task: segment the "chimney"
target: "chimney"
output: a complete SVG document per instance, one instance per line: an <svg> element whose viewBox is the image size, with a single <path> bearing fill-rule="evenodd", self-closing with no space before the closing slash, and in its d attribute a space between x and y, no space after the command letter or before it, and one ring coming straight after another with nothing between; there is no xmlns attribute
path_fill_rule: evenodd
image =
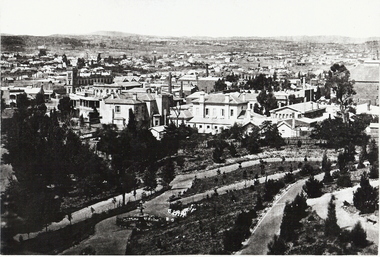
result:
<svg viewBox="0 0 380 257"><path fill-rule="evenodd" d="M205 99L205 93L202 91L200 94L200 100L199 98L200 103L204 103Z"/></svg>
<svg viewBox="0 0 380 257"><path fill-rule="evenodd" d="M303 89L307 88L306 87L306 80L304 76L303 78Z"/></svg>
<svg viewBox="0 0 380 257"><path fill-rule="evenodd" d="M168 85L169 89L167 90L169 90L169 94L173 93L172 92L172 76L170 71L169 74L169 78Z"/></svg>
<svg viewBox="0 0 380 257"><path fill-rule="evenodd" d="M181 81L180 94L180 98L184 97L183 96L183 81Z"/></svg>
<svg viewBox="0 0 380 257"><path fill-rule="evenodd" d="M208 63L207 65L206 63L206 77L210 76L209 75Z"/></svg>
<svg viewBox="0 0 380 257"><path fill-rule="evenodd" d="M295 127L295 115L293 112L292 124L292 128L294 131Z"/></svg>
<svg viewBox="0 0 380 257"><path fill-rule="evenodd" d="M246 94L247 93L243 92L242 97L242 101L245 102L246 100Z"/></svg>
<svg viewBox="0 0 380 257"><path fill-rule="evenodd" d="M314 110L314 105L312 101L311 102L311 110Z"/></svg>
<svg viewBox="0 0 380 257"><path fill-rule="evenodd" d="M225 103L229 103L229 94L225 94Z"/></svg>
<svg viewBox="0 0 380 257"><path fill-rule="evenodd" d="M137 93L133 93L133 100L137 100Z"/></svg>

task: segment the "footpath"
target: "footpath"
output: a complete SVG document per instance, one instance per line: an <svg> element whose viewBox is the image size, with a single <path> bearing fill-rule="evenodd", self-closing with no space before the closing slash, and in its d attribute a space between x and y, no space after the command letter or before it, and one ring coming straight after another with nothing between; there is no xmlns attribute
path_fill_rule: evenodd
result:
<svg viewBox="0 0 380 257"><path fill-rule="evenodd" d="M144 203L144 212L149 214L167 217L170 215L167 211L169 207L168 199L173 195L181 194L190 188L195 177L201 179L218 175L218 169L222 173L228 173L238 169L240 165L243 167L247 167L259 164L261 158L267 162L278 162L282 160L282 156L276 154L277 157L263 158L266 156L254 155L245 156L245 159L254 159L246 161L240 163L228 164L224 166L220 166L209 170L188 174L179 175L170 183L171 189L151 200ZM122 195L116 196L84 208L72 213L71 225L90 218L95 213L101 213L115 208L115 202L118 203L122 201ZM217 193L224 193L228 190L241 189L254 183L252 179L251 181L245 181L219 188ZM138 189L136 192L136 196L133 196L133 192L126 194L126 202L141 201L143 194L149 195L148 192L142 189ZM70 225L70 221L66 217L58 222L51 223L47 228L48 231L58 230L67 226ZM203 193L188 197L180 200L184 203L195 202L201 200L208 194L213 193L208 191ZM18 241L21 235L24 240L36 237L39 233L44 233L47 229L43 229L40 231L29 233L29 238L27 233L15 235L14 239ZM286 157L286 161L292 161L303 162L305 157ZM279 173L268 176L268 179L275 179L283 176L286 173ZM320 161L322 157L308 157L308 161ZM156 189L157 191L163 189L160 184ZM137 210L127 213L132 215L138 211ZM260 178L260 182L263 182L265 178Z"/></svg>

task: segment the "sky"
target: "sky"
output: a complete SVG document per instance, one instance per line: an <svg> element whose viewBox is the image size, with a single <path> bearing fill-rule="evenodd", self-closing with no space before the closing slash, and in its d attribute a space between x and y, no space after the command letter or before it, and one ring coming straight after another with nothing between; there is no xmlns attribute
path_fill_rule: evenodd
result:
<svg viewBox="0 0 380 257"><path fill-rule="evenodd" d="M306 36L333 35L355 37L380 37L380 0L234 0L0 0L0 33L23 35L38 35L43 36L55 34L86 34L98 31L116 31L146 35L169 36L197 36L226 37L239 36L243 37L256 36L260 37L289 36Z"/></svg>

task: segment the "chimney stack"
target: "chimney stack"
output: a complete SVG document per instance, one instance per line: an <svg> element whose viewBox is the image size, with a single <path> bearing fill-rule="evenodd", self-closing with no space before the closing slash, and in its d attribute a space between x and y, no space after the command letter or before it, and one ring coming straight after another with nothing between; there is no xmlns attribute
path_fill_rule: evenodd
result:
<svg viewBox="0 0 380 257"><path fill-rule="evenodd" d="M180 98L184 97L183 96L183 81L181 81L180 94Z"/></svg>
<svg viewBox="0 0 380 257"><path fill-rule="evenodd" d="M293 112L292 125L292 129L295 129L295 115Z"/></svg>
<svg viewBox="0 0 380 257"><path fill-rule="evenodd" d="M246 100L246 94L247 93L243 92L242 97L243 102L247 101Z"/></svg>
<svg viewBox="0 0 380 257"><path fill-rule="evenodd" d="M169 80L168 84L169 90L169 94L173 93L172 92L172 75L170 71L169 74Z"/></svg>
<svg viewBox="0 0 380 257"><path fill-rule="evenodd" d="M229 94L225 94L225 103L229 103Z"/></svg>

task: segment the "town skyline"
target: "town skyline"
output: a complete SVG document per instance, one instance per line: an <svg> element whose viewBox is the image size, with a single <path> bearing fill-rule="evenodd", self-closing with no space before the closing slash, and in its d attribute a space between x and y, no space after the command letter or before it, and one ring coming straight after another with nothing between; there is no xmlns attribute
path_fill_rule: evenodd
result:
<svg viewBox="0 0 380 257"><path fill-rule="evenodd" d="M134 34L169 37L269 37L292 36L343 36L357 38L379 37L380 33L377 28L380 23L380 2L371 0L359 1L302 1L296 0L280 1L276 0L266 1L239 1L225 0L217 2L213 0L203 1L174 1L170 0L154 1L123 1L119 0L111 1L89 1L85 0L60 2L40 0L28 1L21 0L15 1L1 0L1 33L6 34L43 36L58 34L77 35L93 33L97 31L117 31ZM33 9L37 11L30 12Z"/></svg>

